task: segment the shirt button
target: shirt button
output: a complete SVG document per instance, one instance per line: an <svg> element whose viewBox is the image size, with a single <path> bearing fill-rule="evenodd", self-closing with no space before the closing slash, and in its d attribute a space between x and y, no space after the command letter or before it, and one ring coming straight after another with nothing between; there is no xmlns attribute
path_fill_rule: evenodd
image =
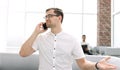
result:
<svg viewBox="0 0 120 70"><path fill-rule="evenodd" d="M55 68L55 66L52 67Z"/></svg>
<svg viewBox="0 0 120 70"><path fill-rule="evenodd" d="M52 58L55 59L55 57Z"/></svg>

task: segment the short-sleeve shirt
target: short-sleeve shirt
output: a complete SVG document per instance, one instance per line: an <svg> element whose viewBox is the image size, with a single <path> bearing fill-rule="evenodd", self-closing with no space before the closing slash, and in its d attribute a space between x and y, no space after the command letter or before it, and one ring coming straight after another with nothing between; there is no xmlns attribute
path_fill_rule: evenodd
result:
<svg viewBox="0 0 120 70"><path fill-rule="evenodd" d="M33 47L34 50L39 50L39 70L72 70L72 67L73 59L80 59L85 57L85 56L81 47L81 45L79 41L75 38L72 36L64 32L61 32L56 35L51 32L46 33L48 34L38 36L34 42L32 47Z"/></svg>

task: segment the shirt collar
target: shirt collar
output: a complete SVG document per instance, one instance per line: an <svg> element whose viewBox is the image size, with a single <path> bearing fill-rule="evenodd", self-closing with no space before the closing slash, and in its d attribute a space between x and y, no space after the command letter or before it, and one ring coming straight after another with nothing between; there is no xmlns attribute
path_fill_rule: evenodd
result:
<svg viewBox="0 0 120 70"><path fill-rule="evenodd" d="M59 32L60 33L55 34L50 31L49 34L53 36L59 36L63 34L63 31Z"/></svg>

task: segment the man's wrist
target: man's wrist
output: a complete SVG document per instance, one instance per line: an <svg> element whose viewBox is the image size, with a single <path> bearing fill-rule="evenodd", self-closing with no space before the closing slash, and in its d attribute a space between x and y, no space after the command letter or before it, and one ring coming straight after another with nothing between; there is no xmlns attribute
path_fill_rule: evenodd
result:
<svg viewBox="0 0 120 70"><path fill-rule="evenodd" d="M98 63L100 62L96 62L95 65L96 70L99 70Z"/></svg>

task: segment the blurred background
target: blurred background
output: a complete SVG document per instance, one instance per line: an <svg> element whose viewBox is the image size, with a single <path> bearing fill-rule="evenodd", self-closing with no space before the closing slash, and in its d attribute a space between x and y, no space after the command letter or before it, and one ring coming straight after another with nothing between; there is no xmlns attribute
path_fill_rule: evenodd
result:
<svg viewBox="0 0 120 70"><path fill-rule="evenodd" d="M90 51L95 55L91 56L88 56L87 54L86 58L92 61L97 61L107 55L108 55L112 56L111 63L118 65L120 65L120 58L119 60L120 55L119 50L120 52L120 31L119 33L120 27L120 20L119 22L120 16L120 0L0 0L0 70L38 70L38 55L33 55L29 57L25 58L20 57L18 54L19 51L21 46L26 39L30 36L34 29L37 24L45 21L43 17L45 16L45 10L48 8L55 7L60 8L63 10L64 14L64 19L62 25L64 31L72 35L77 38L80 42L81 44L82 40L82 34L86 35L86 42L89 43L90 49ZM77 65L73 64L73 70L80 70L75 66ZM114 59L114 55L115 56L119 57ZM116 70L120 70L120 66L119 68Z"/></svg>
<svg viewBox="0 0 120 70"><path fill-rule="evenodd" d="M64 31L69 33L77 38L81 41L81 37L84 33L87 37L87 43L88 41L91 47L102 46L116 47L120 47L120 31L119 33L120 27L120 20L119 22L120 14L120 9L119 4L120 6L120 1L118 0L76 0L0 0L0 51L13 48L20 48L20 47L25 40L30 36L33 31L35 27L39 22L43 22L45 21L43 17L45 16L45 10L48 8L53 7L57 7L62 9L64 13L64 18L62 26ZM100 16L103 16L103 20L105 16L110 18L107 18L101 22L101 20ZM108 33L106 33L104 27L105 27L107 29L108 27ZM101 28L103 32L101 32L99 31ZM104 33L102 38L99 38L103 35L101 34ZM110 14L108 15L103 15L105 14ZM102 29L100 26L103 26ZM103 43L101 42L106 41ZM103 14L100 13L104 12L103 13ZM107 25L105 26L104 26L103 25ZM106 20L108 21L105 21ZM102 23L103 22L105 23Z"/></svg>

